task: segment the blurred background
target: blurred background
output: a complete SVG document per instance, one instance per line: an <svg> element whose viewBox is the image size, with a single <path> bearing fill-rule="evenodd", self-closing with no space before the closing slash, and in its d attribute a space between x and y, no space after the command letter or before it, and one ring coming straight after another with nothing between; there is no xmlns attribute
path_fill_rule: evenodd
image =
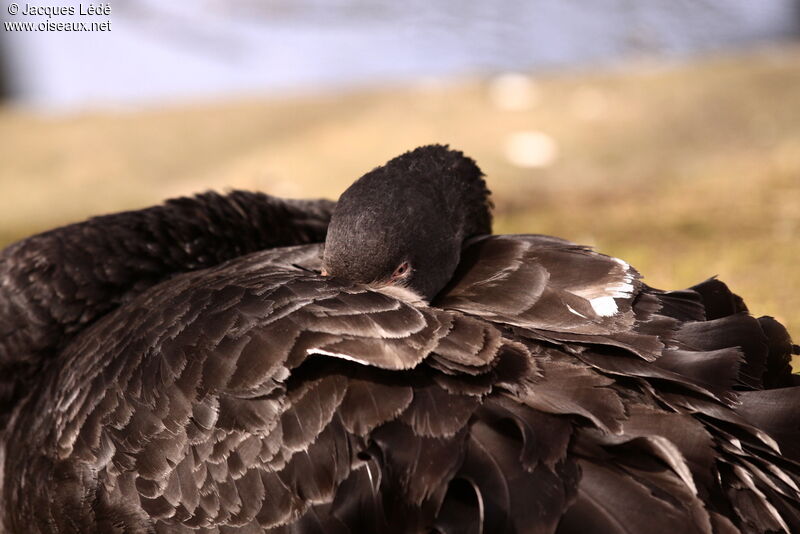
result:
<svg viewBox="0 0 800 534"><path fill-rule="evenodd" d="M168 197L214 189L247 188L282 196L335 198L355 178L392 157L423 143L445 142L475 158L487 175L497 206L496 231L550 233L590 245L635 264L650 285L675 290L717 274L745 298L754 314L775 315L800 339L800 0L599 0L397 1L327 0L122 0L91 4L57 0L33 4L0 0L0 246L53 226L98 214L150 205ZM46 14L47 8L72 6L73 15Z"/></svg>

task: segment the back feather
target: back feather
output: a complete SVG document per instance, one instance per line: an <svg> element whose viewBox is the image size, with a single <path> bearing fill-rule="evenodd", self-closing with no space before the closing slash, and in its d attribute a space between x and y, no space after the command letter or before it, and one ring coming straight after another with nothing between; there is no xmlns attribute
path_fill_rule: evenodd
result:
<svg viewBox="0 0 800 534"><path fill-rule="evenodd" d="M2 513L10 532L305 533L392 532L487 533L790 532L800 529L800 421L795 417L798 387L767 388L786 385L785 364L792 346L784 329L771 318L753 319L721 282L711 280L683 292L663 292L647 287L628 264L560 240L538 236L498 236L476 240L467 247L458 275L432 305L401 300L391 293L319 277L319 244L251 253L221 264L176 275L138 292L87 324L43 368L36 393L20 401L8 426Z"/></svg>

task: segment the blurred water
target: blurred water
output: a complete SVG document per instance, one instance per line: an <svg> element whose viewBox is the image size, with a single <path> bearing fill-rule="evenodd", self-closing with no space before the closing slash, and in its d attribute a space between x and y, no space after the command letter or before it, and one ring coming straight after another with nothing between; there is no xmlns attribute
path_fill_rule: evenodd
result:
<svg viewBox="0 0 800 534"><path fill-rule="evenodd" d="M1 32L0 45L7 50L14 101L23 105L43 108L70 109L112 105L129 105L275 91L318 90L333 87L391 83L396 81L458 74L549 69L612 62L633 56L681 56L784 39L798 34L798 3L794 0L593 0L402 1L327 0L115 0L110 17L57 17L57 21L111 20L111 32ZM46 21L46 17L9 16L7 8L11 1L3 0L2 21ZM65 5L54 0L36 5Z"/></svg>

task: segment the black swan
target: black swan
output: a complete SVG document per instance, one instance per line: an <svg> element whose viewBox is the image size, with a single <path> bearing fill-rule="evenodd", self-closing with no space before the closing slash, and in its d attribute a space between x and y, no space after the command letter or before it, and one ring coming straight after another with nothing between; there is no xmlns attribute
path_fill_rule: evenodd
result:
<svg viewBox="0 0 800 534"><path fill-rule="evenodd" d="M794 346L784 328L770 317L752 318L741 299L715 278L679 292L648 288L629 264L557 238L538 235L491 236L490 196L478 166L463 154L438 145L417 148L364 175L338 201L285 201L257 193L205 194L146 209L95 218L28 238L5 249L0 259L0 528L10 533L600 533L735 533L800 532L800 390L789 366Z"/></svg>

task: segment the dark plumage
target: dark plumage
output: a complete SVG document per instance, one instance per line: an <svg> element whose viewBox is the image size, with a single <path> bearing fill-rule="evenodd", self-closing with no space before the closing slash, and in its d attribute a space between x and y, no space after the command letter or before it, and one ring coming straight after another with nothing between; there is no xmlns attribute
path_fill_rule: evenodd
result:
<svg viewBox="0 0 800 534"><path fill-rule="evenodd" d="M800 526L800 392L788 366L792 345L785 328L770 318L755 319L721 281L712 279L684 291L664 292L646 286L627 263L556 238L536 235L489 236L488 194L479 169L460 153L434 145L415 150L370 173L348 190L335 210L324 253L322 244L333 205L324 201L296 203L240 192L172 201L160 207L103 217L38 235L5 249L0 266L0 357L4 428L0 437L0 516L8 532L188 533L503 532L715 533L796 531Z"/></svg>
<svg viewBox="0 0 800 534"><path fill-rule="evenodd" d="M179 198L151 208L98 217L40 234L11 245L0 253L0 430L10 409L22 393L34 387L43 364L65 347L74 336L96 320L160 282L180 273L203 269L259 250L322 241L335 203L326 200L302 201L278 199L259 193L236 191L226 196L208 193L192 198Z"/></svg>
<svg viewBox="0 0 800 534"><path fill-rule="evenodd" d="M482 173L473 160L465 157L459 152L430 147L422 147L398 157L366 174L341 195L330 224L323 261L327 273L356 283L393 284L411 289L427 299L432 298L450 279L457 266L462 244L467 237L491 233L491 206Z"/></svg>

